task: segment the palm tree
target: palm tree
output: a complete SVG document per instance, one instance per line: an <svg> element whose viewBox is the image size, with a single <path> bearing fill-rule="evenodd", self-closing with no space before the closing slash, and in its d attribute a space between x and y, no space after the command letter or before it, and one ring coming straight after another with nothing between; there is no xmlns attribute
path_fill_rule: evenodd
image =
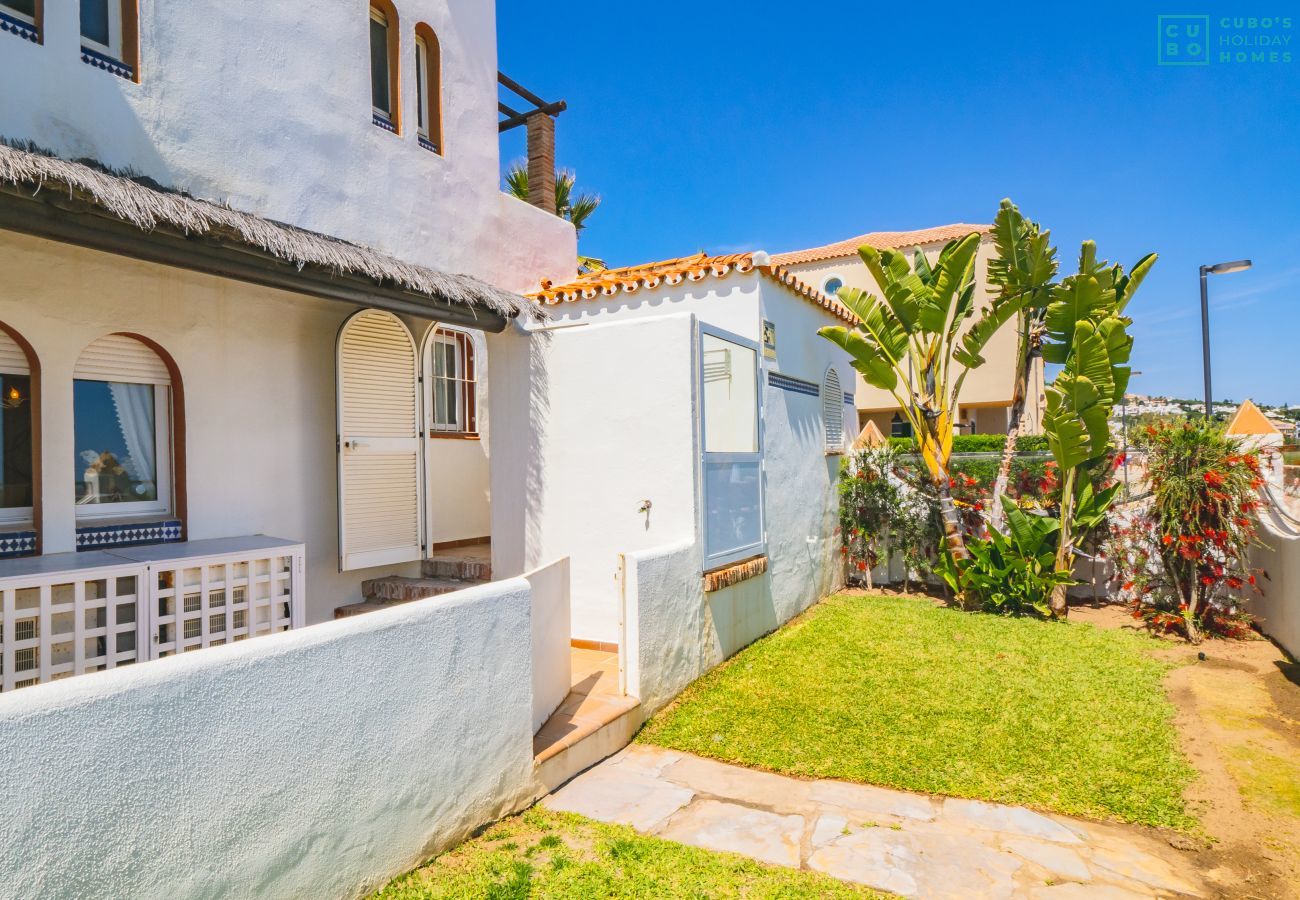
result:
<svg viewBox="0 0 1300 900"><path fill-rule="evenodd" d="M571 223L579 234L584 228L587 220L601 204L601 195L582 192L575 195L576 175L570 170L556 169L555 197L557 214ZM527 167L524 162L514 162L504 178L507 192L526 203L529 199L529 180ZM579 254L578 260L580 275L601 271L607 266L600 259Z"/></svg>
<svg viewBox="0 0 1300 900"><path fill-rule="evenodd" d="M859 321L855 328L824 327L817 333L845 349L853 358L853 366L869 384L891 392L911 426L938 498L947 549L954 562L969 559L950 489L949 468L955 407L966 373L985 362L979 354L995 329L974 327L962 334L963 324L974 313L974 267L980 236L976 232L946 244L933 266L919 249L910 265L903 253L864 246L858 252L884 295L882 299L855 288L842 288L838 297Z"/></svg>

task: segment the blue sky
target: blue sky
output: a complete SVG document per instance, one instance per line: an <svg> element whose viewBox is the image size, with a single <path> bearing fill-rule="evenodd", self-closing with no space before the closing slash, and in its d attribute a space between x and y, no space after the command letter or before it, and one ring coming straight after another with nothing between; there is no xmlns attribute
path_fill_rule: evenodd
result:
<svg viewBox="0 0 1300 900"><path fill-rule="evenodd" d="M501 69L542 95L570 103L558 124L558 158L605 201L583 236L583 251L619 265L694 253L800 249L868 232L990 220L1005 195L1050 229L1071 268L1081 239L1095 239L1102 257L1129 265L1149 250L1162 257L1134 303L1136 392L1196 397L1201 393L1198 265L1249 256L1255 269L1210 280L1215 397L1300 403L1300 8L1290 28L1223 29L1220 18L1288 12L1276 4L1038 4L888 5L832 0L800 4L704 2L615 3L580 0L546 5L555 38L536 53L537 3L498 0ZM1157 66L1157 15L1171 12L1208 14L1212 51L1221 37L1285 37L1293 62ZM523 155L522 134L504 145L507 156Z"/></svg>

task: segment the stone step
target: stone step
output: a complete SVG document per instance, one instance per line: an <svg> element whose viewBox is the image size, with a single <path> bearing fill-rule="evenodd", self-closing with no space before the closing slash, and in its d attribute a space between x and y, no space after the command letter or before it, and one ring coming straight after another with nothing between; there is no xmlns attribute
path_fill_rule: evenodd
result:
<svg viewBox="0 0 1300 900"><path fill-rule="evenodd" d="M362 594L366 601L391 604L415 601L445 594L464 589L480 582L444 577L433 577L415 578L400 576L387 576L379 578L367 580L362 583Z"/></svg>
<svg viewBox="0 0 1300 900"><path fill-rule="evenodd" d="M427 578L440 579L455 579L474 582L487 582L492 580L492 572L490 556L482 554L459 553L455 551L445 551L422 562L422 572Z"/></svg>
<svg viewBox="0 0 1300 900"><path fill-rule="evenodd" d="M402 604L396 602L361 602L338 607L334 611L334 619L343 619L366 614Z"/></svg>

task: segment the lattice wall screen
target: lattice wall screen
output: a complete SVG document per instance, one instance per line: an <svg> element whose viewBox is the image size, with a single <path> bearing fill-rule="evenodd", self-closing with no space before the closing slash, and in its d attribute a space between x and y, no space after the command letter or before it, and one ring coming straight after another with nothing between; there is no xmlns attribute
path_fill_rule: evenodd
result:
<svg viewBox="0 0 1300 900"><path fill-rule="evenodd" d="M300 627L304 624L303 549L299 546L247 554L230 554L0 578L0 690L4 691Z"/></svg>
<svg viewBox="0 0 1300 900"><path fill-rule="evenodd" d="M136 662L145 637L138 592L144 587L143 573L138 565L78 573L75 579L45 576L0 586L0 601L3 605L3 624L0 630L1 687L3 691Z"/></svg>

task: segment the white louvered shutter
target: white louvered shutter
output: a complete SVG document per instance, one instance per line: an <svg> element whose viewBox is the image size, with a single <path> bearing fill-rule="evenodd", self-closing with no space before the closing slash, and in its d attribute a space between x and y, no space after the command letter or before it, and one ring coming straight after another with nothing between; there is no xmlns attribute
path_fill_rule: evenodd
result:
<svg viewBox="0 0 1300 900"><path fill-rule="evenodd" d="M843 412L845 401L838 373L834 368L828 368L824 377L821 394L823 418L825 430L825 449L830 452L838 452L842 450L844 441L843 430Z"/></svg>
<svg viewBox="0 0 1300 900"><path fill-rule="evenodd" d="M418 368L415 344L403 323L390 313L368 309L353 316L341 332L338 349L338 395L340 511L340 568L345 571L419 560L422 554L422 495Z"/></svg>
<svg viewBox="0 0 1300 900"><path fill-rule="evenodd" d="M26 355L22 349L12 337L2 329L0 329L0 374L23 375L30 374L28 361Z"/></svg>
<svg viewBox="0 0 1300 900"><path fill-rule="evenodd" d="M111 334L98 339L85 348L77 362L74 371L75 379L170 386L170 374L165 364L154 350L139 340L125 335Z"/></svg>

